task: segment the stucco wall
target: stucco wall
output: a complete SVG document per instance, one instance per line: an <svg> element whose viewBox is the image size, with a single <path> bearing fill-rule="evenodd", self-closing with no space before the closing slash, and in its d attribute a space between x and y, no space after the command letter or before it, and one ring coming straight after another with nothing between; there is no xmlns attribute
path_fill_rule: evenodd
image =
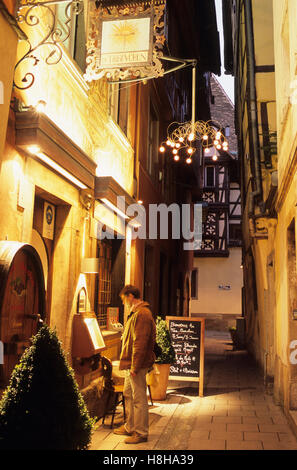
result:
<svg viewBox="0 0 297 470"><path fill-rule="evenodd" d="M198 300L191 299L190 306L190 312L194 314L200 313L203 314L232 314L241 315L242 308L241 299L241 290L243 285L241 263L241 248L230 248L230 256L227 258L194 258L194 268L198 268ZM220 285L225 286L230 284L230 290L219 289Z"/></svg>

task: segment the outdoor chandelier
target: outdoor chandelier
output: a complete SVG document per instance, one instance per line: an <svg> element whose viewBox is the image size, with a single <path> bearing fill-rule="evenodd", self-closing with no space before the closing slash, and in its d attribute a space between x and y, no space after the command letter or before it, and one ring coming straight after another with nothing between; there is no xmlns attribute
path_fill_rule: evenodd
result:
<svg viewBox="0 0 297 470"><path fill-rule="evenodd" d="M218 128L213 121L195 121L196 82L196 61L193 61L192 78L192 120L188 122L182 123L173 122L168 126L167 133L167 140L161 144L159 150L162 154L166 152L166 147L170 149L175 161L179 161L183 149L186 156L186 164L192 164L192 158L196 150L196 142L200 141L205 154L210 154L211 148L214 148L214 153L211 158L215 161L218 159L217 150L228 151L228 143L219 125Z"/></svg>

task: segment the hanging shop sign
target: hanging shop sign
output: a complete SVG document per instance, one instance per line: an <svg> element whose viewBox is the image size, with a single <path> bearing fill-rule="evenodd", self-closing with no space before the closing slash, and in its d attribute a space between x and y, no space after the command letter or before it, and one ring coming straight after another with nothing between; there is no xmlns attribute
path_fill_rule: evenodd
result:
<svg viewBox="0 0 297 470"><path fill-rule="evenodd" d="M165 41L164 30L164 22L165 0L154 0L123 5L113 5L105 7L103 1L98 7L95 2L89 2L88 21L87 66L84 78L88 81L98 80L104 76L112 80L124 80L138 78L158 77L163 76L164 70L160 59L163 55L163 46Z"/></svg>

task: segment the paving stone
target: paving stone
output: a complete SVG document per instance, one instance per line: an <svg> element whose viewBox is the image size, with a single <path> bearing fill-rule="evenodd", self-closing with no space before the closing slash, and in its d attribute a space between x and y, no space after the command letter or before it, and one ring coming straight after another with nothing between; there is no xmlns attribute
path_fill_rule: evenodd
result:
<svg viewBox="0 0 297 470"><path fill-rule="evenodd" d="M260 424L259 427L260 432L286 432L290 429L288 425L280 424L274 424L270 425L264 424Z"/></svg>
<svg viewBox="0 0 297 470"><path fill-rule="evenodd" d="M278 433L278 434L280 442L290 443L294 443L297 444L297 442L296 438L293 433L289 431L289 432L282 433L284 432Z"/></svg>
<svg viewBox="0 0 297 470"><path fill-rule="evenodd" d="M264 450L295 450L297 449L296 445L295 447L290 444L288 444L277 442L265 441L267 442L263 442L263 446Z"/></svg>
<svg viewBox="0 0 297 470"><path fill-rule="evenodd" d="M280 442L277 433L270 432L272 433L266 432L244 432L244 440L261 440L262 442L267 441Z"/></svg>
<svg viewBox="0 0 297 470"><path fill-rule="evenodd" d="M227 425L224 423L212 423L214 422L209 423L205 422L201 422L201 423L196 424L193 430L204 429L204 430L206 429L210 431L212 430L219 431L226 431L227 429Z"/></svg>
<svg viewBox="0 0 297 470"><path fill-rule="evenodd" d="M225 450L226 446L225 441L223 440L200 440L195 443L192 442L188 445L187 450Z"/></svg>
<svg viewBox="0 0 297 470"><path fill-rule="evenodd" d="M224 417L218 416L213 416L213 423L218 423L231 424L229 423L236 424L240 424L241 422L241 417L239 416L228 416Z"/></svg>
<svg viewBox="0 0 297 470"><path fill-rule="evenodd" d="M195 425L200 425L202 423L208 423L212 422L212 416L210 415L198 415L196 418Z"/></svg>
<svg viewBox="0 0 297 470"><path fill-rule="evenodd" d="M228 412L228 416L233 416L250 417L256 417L255 412L252 410L235 410L229 409Z"/></svg>
<svg viewBox="0 0 297 470"><path fill-rule="evenodd" d="M261 441L227 441L226 444L226 449L229 450L263 450L263 446Z"/></svg>
<svg viewBox="0 0 297 470"><path fill-rule="evenodd" d="M272 415L271 418L274 424L283 424L288 425L288 421L287 421L286 417L280 414L281 415Z"/></svg>
<svg viewBox="0 0 297 470"><path fill-rule="evenodd" d="M228 424L227 425L227 430L228 432L233 431L252 432L258 432L259 430L258 425L256 424L236 424L230 423Z"/></svg>
<svg viewBox="0 0 297 470"><path fill-rule="evenodd" d="M222 440L238 441L243 440L243 432L238 432L240 431L235 432L219 431L211 431L210 434L209 438L211 439L220 440L224 439Z"/></svg>
<svg viewBox="0 0 297 470"><path fill-rule="evenodd" d="M272 418L267 415L268 416L257 417L259 416L243 416L242 420L243 424L273 424Z"/></svg>
<svg viewBox="0 0 297 470"><path fill-rule="evenodd" d="M209 439L210 431L207 429L199 429L201 430L196 430L192 431L190 435L189 442L192 441L201 440L205 440Z"/></svg>

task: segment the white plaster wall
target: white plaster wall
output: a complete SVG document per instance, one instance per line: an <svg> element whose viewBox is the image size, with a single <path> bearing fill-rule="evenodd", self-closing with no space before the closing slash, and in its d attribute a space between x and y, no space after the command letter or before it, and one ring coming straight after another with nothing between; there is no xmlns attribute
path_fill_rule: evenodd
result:
<svg viewBox="0 0 297 470"><path fill-rule="evenodd" d="M198 268L198 300L191 299L190 304L190 310L191 314L234 314L241 315L242 308L241 301L241 291L243 283L243 273L241 267L241 248L230 248L230 256L227 258L194 258L194 268ZM232 289L228 290L219 289L218 285L230 285Z"/></svg>

